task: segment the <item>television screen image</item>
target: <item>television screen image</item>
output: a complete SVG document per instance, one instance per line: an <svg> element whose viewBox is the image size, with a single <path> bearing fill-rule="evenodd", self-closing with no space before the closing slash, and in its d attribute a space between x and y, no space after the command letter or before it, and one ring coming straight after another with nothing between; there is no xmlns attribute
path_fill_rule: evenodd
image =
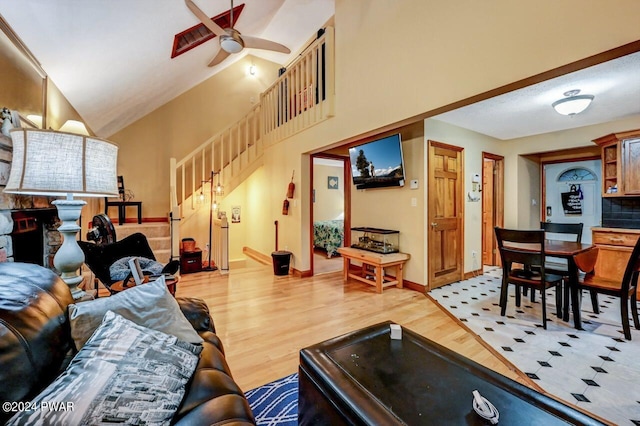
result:
<svg viewBox="0 0 640 426"><path fill-rule="evenodd" d="M399 133L353 147L349 149L353 182L357 189L398 186L404 186L404 167L401 138Z"/></svg>

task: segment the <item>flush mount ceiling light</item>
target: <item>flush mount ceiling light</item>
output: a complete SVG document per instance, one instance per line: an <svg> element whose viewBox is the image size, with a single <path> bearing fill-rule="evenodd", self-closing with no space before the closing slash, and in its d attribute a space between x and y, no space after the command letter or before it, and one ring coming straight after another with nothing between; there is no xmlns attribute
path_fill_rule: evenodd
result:
<svg viewBox="0 0 640 426"><path fill-rule="evenodd" d="M576 89L577 90L571 90L564 93L565 98L556 101L551 105L559 114L571 116L583 112L587 108L594 99L594 95L579 95L580 90Z"/></svg>

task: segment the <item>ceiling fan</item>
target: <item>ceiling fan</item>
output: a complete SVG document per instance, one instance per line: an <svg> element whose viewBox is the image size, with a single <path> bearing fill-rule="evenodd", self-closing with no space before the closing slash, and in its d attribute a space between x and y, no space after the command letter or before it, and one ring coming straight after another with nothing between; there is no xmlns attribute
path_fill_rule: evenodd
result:
<svg viewBox="0 0 640 426"><path fill-rule="evenodd" d="M251 48L269 50L284 53L290 53L290 49L283 45L272 41L255 37L242 35L240 32L233 28L234 23L233 16L233 0L231 0L231 18L230 16L231 27L224 29L213 21L191 0L185 0L185 3L191 11L210 31L218 37L220 45L220 50L207 66L211 67L220 63L231 54L240 52L245 48Z"/></svg>

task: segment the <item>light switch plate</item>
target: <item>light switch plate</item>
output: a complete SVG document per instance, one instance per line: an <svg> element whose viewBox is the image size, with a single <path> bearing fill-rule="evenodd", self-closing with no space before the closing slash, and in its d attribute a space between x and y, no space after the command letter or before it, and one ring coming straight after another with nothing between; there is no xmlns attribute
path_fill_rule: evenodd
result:
<svg viewBox="0 0 640 426"><path fill-rule="evenodd" d="M416 179L410 181L410 189L418 189L419 185L418 184L418 180Z"/></svg>

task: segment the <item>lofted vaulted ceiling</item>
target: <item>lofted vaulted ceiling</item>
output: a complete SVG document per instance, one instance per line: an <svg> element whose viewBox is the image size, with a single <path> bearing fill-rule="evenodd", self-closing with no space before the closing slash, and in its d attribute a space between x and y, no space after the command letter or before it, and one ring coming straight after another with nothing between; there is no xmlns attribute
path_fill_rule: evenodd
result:
<svg viewBox="0 0 640 426"><path fill-rule="evenodd" d="M0 13L37 58L46 72L97 135L107 137L220 71L248 53L281 64L287 64L313 35L334 15L334 0L236 0L234 6L244 5L241 15L234 26L243 34L269 39L283 44L291 49L291 55L247 48L210 69L207 65L219 50L218 37L213 38L171 60L171 54L175 35L200 23L181 0L2 0ZM635 53L440 115L434 118L501 139L510 139L600 123L640 114L640 53ZM585 112L573 117L559 116L550 106L553 101L562 98L564 91L581 88L583 94L595 94L595 100ZM229 11L230 2L226 0L193 0L210 18Z"/></svg>
<svg viewBox="0 0 640 426"><path fill-rule="evenodd" d="M0 13L38 60L50 78L98 136L107 137L217 73L249 53L280 64L287 64L310 38L334 15L334 0L235 0L234 6L244 5L242 13L234 27L244 35L266 38L290 47L291 55L247 48L212 68L206 66L219 49L218 39L214 38L173 59L171 57L175 35L200 23L182 0L3 0ZM210 18L228 11L231 6L229 0L193 0Z"/></svg>

